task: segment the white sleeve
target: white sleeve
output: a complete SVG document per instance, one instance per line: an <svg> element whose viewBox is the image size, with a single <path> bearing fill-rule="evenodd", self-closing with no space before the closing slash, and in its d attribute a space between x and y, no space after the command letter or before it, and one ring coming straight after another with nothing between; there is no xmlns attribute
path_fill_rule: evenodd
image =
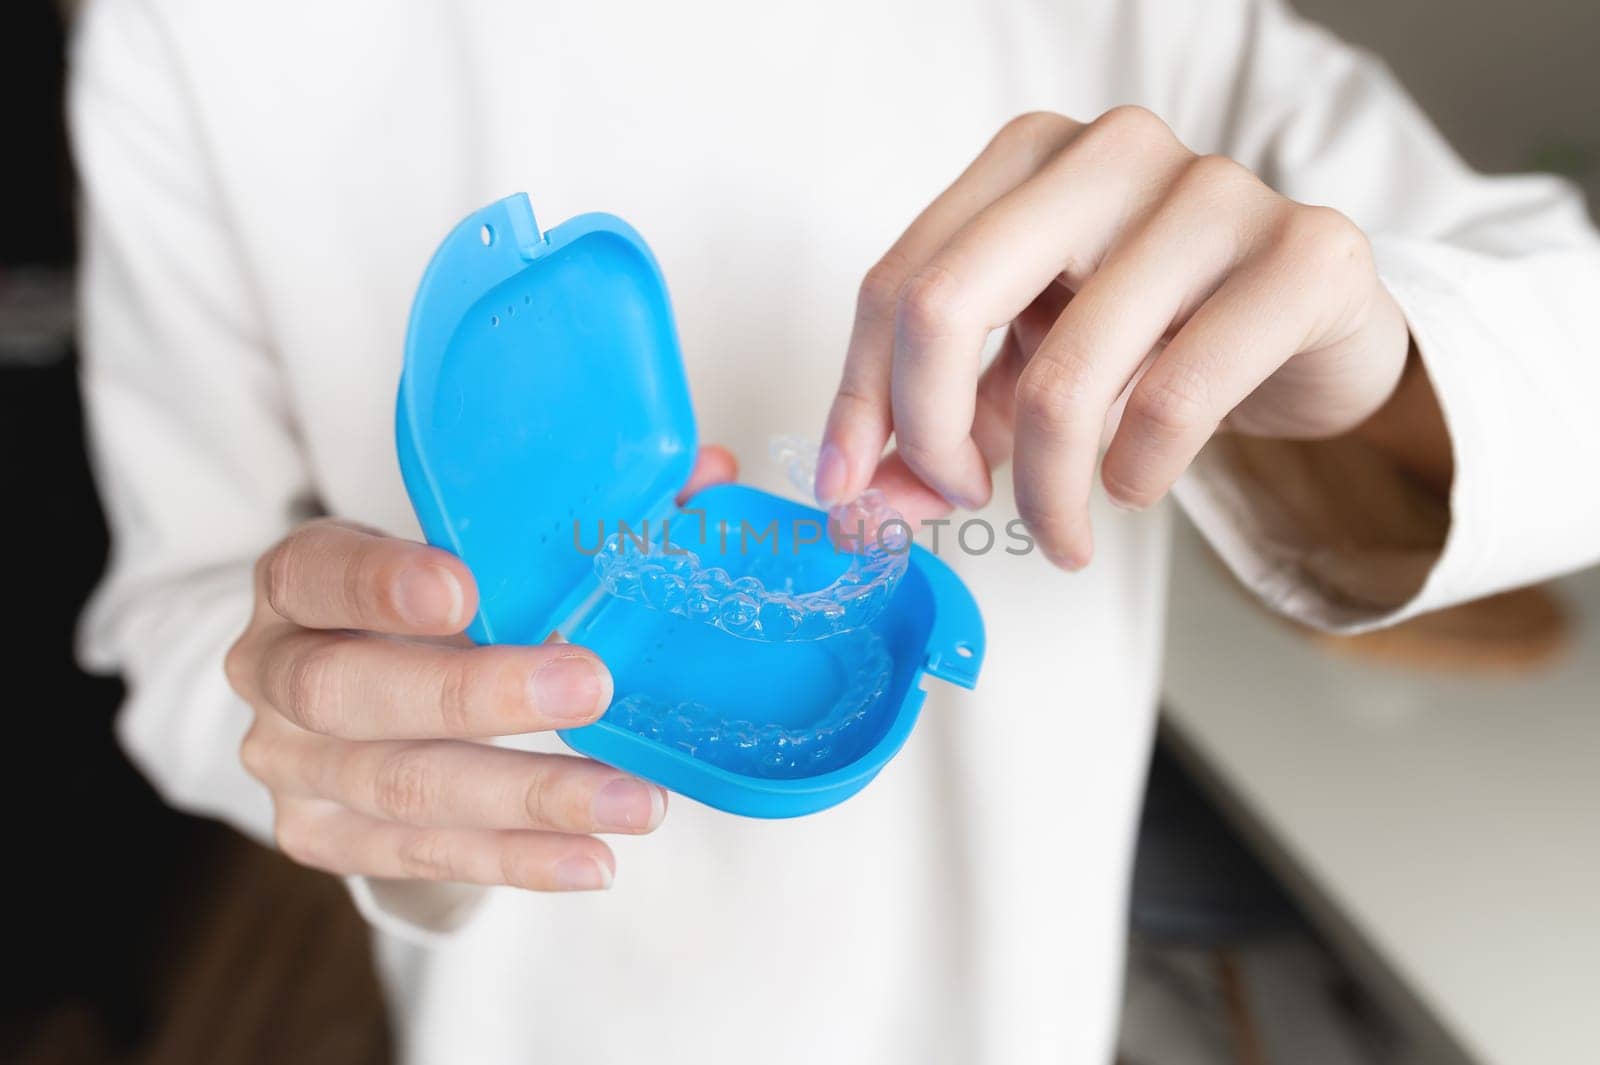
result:
<svg viewBox="0 0 1600 1065"><path fill-rule="evenodd" d="M1361 573L1362 558L1346 558L1336 567L1315 556L1339 547L1284 534L1274 499L1241 476L1224 440L1206 449L1175 495L1236 574L1272 605L1308 623L1341 630L1369 628L1584 566L1600 557L1600 496L1591 486L1600 463L1600 243L1576 189L1551 176L1486 177L1465 166L1380 62L1292 15L1278 0L1245 4L1215 90L1232 103L1215 129L1217 148L1254 167L1269 184L1296 201L1331 205L1351 217L1372 239L1381 276L1406 314L1415 344L1442 407L1452 441L1455 470L1445 548L1430 557L1425 579L1395 603L1329 582L1329 573ZM1385 564L1375 553L1368 570Z"/></svg>
<svg viewBox="0 0 1600 1065"><path fill-rule="evenodd" d="M138 0L94 3L82 17L74 40L68 105L73 144L83 186L82 383L90 426L90 450L112 534L112 562L79 627L79 657L89 669L123 672L129 693L117 719L118 738L133 761L172 805L225 821L270 846L273 816L269 795L242 767L237 752L252 715L226 683L221 661L250 616L254 560L313 510L315 494L268 329L254 297L248 259L235 238L185 92L181 67L157 18ZM417 939L458 927L483 892L455 885L368 883L354 877L351 889L364 915L392 931Z"/></svg>
<svg viewBox="0 0 1600 1065"><path fill-rule="evenodd" d="M250 615L253 559L285 532L308 496L308 480L260 314L210 174L179 75L159 24L141 3L109 2L90 5L77 29L70 61L69 120L83 191L81 383L88 415L90 452L113 538L110 568L79 627L79 658L91 669L123 671L129 692L116 725L129 756L173 805L226 820L259 840L270 840L272 817L266 791L244 773L236 752L249 723L249 709L229 690L220 668L223 655Z"/></svg>

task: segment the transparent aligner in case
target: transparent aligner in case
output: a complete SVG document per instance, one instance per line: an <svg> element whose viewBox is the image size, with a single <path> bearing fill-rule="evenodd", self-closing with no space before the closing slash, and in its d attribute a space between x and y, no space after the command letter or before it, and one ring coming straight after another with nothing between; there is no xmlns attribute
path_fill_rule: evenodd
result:
<svg viewBox="0 0 1600 1065"><path fill-rule="evenodd" d="M829 640L827 646L845 680L833 706L825 716L799 727L759 722L718 713L698 701L672 702L639 693L616 699L605 716L609 722L733 772L762 777L802 777L824 772L854 756L863 722L888 685L892 665L881 638L868 629Z"/></svg>
<svg viewBox="0 0 1600 1065"><path fill-rule="evenodd" d="M880 491L869 490L856 499L829 509L827 534L836 553L848 560L843 572L820 588L797 590L796 581L815 571L794 560L743 552L730 558L730 568L704 565L699 554L680 545L654 541L619 531L607 537L595 558L595 573L602 587L612 595L715 626L737 637L766 641L819 640L857 629L869 624L885 608L909 565L910 529ZM818 449L796 438L782 437L774 439L771 452L800 490L811 495Z"/></svg>

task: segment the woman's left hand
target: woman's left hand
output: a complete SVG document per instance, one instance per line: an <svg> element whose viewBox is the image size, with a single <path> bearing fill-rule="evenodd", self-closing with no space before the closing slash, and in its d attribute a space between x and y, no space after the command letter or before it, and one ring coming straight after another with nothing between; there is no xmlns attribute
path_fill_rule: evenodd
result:
<svg viewBox="0 0 1600 1065"><path fill-rule="evenodd" d="M1410 339L1402 313L1378 278L1367 239L1351 221L1332 209L1291 202L1228 157L1193 154L1154 113L1122 106L1086 125L1055 114L1029 114L1009 122L950 188L929 205L862 282L843 378L829 418L817 474L818 498L835 501L858 493L873 479L891 432L899 452L883 476L924 487L956 506L982 506L991 494L990 467L1012 459L1017 508L1044 552L1058 565L1079 569L1093 553L1087 505L1104 432L1112 434L1099 474L1112 501L1129 509L1149 506L1165 494L1220 425L1255 435L1304 439L1334 436L1358 426L1385 405L1406 367ZM979 365L986 336L1009 325L1004 347L986 370Z"/></svg>

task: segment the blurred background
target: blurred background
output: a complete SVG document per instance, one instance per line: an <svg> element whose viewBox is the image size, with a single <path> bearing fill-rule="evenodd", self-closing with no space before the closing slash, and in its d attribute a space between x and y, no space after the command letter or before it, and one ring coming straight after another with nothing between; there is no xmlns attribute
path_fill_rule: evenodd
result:
<svg viewBox="0 0 1600 1065"><path fill-rule="evenodd" d="M1129 1064L1562 1063L1600 1060L1600 719L1600 582L1593 574L1434 617L1382 638L1334 643L1289 629L1243 601L1193 538L1179 536L1162 743L1153 763L1131 911L1123 1054ZM0 998L0 1062L386 1062L389 1042L362 926L337 881L301 870L215 825L170 812L119 754L110 728L121 686L81 674L71 659L73 621L104 562L107 541L84 457L74 371L73 186L60 109L71 4L15 0L0 6L0 95L5 107L4 197L0 197L0 485L8 502L6 558L25 559L9 592L28 622L6 621L6 661L21 667L4 790L12 850L51 875L10 878L6 994ZM1384 57L1465 157L1486 171L1547 170L1569 175L1600 203L1600 5L1562 0L1297 0L1300 10ZM1256 663L1248 689L1229 665L1246 656Z"/></svg>

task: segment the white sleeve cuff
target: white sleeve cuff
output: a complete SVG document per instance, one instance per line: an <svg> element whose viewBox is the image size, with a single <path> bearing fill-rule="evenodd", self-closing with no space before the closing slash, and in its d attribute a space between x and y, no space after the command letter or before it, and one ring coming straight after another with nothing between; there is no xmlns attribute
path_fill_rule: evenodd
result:
<svg viewBox="0 0 1600 1065"><path fill-rule="evenodd" d="M449 941L482 909L488 889L477 885L423 881L411 881L352 876L345 880L358 911L374 927L403 941L423 946L439 946Z"/></svg>
<svg viewBox="0 0 1600 1065"><path fill-rule="evenodd" d="M1542 579L1600 556L1600 496L1581 487L1600 456L1600 431L1584 409L1593 401L1593 366L1575 363L1588 342L1567 335L1575 316L1548 313L1538 292L1543 274L1564 264L1541 263L1543 270L1422 241L1380 240L1374 243L1383 279L1405 313L1413 340L1440 404L1454 450L1454 474L1443 550L1400 541L1367 546L1328 542L1317 529L1290 518L1284 494L1250 476L1230 438L1219 437L1203 451L1174 494L1234 574L1274 609L1306 624L1337 632L1360 632Z"/></svg>

